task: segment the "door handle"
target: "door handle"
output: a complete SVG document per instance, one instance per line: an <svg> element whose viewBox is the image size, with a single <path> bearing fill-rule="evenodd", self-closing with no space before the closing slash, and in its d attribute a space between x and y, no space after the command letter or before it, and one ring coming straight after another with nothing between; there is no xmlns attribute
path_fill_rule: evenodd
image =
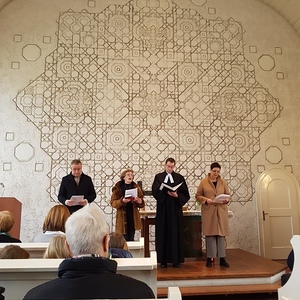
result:
<svg viewBox="0 0 300 300"><path fill-rule="evenodd" d="M269 214L268 213L264 211L263 212L263 221L265 221L265 216Z"/></svg>

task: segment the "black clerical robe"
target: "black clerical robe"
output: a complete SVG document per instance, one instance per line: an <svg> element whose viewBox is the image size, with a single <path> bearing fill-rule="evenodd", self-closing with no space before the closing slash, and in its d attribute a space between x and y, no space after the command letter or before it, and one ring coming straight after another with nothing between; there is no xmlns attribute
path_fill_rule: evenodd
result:
<svg viewBox="0 0 300 300"><path fill-rule="evenodd" d="M177 189L178 199L167 194L168 189L164 188L160 190L161 183L163 183L167 174L165 171L156 175L152 187L152 193L157 202L156 212L155 233L155 237L157 257L158 262L163 264L170 263L177 265L184 262L183 245L183 217L182 206L186 204L190 197L187 185L183 176L177 173L173 172L171 174L174 180L173 184L168 179L167 185L172 187L182 183L182 185Z"/></svg>

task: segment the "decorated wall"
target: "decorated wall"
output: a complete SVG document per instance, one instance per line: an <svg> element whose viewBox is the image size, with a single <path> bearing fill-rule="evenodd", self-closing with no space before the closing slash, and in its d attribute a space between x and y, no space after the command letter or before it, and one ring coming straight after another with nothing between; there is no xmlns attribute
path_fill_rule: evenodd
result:
<svg viewBox="0 0 300 300"><path fill-rule="evenodd" d="M259 254L258 222L255 185L257 179L262 172L275 166L286 169L300 179L298 145L300 140L297 130L299 126L299 68L300 40L293 28L268 6L257 1L217 0L201 0L183 1L158 0L104 1L90 0L58 1L16 0L7 4L0 12L0 121L1 127L0 146L0 196L14 196L23 204L21 240L28 243L40 232L44 216L56 202L61 178L69 172L71 159L78 158L82 159L84 172L92 177L97 193L96 203L104 210L112 231L114 227L115 212L109 204L111 189L124 168L131 168L136 172L135 181L141 181L144 190L149 191L155 174L163 169L164 160L171 155L176 161L176 170L186 177L191 196L187 208L195 209L195 192L201 178L205 176L212 162L217 161L222 165L222 175L228 183L232 198L231 209L235 217L230 219L230 235L227 239L227 247L235 247ZM155 209L154 198L146 196L146 209Z"/></svg>

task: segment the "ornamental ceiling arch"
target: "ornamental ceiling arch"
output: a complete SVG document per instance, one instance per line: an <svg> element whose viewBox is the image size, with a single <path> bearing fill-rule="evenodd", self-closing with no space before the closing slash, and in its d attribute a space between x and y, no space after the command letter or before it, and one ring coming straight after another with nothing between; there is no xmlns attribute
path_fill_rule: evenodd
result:
<svg viewBox="0 0 300 300"><path fill-rule="evenodd" d="M66 11L61 13L58 20L58 37L57 48L46 57L44 72L17 94L14 100L18 109L40 130L41 148L51 157L50 186L48 192L56 202L61 177L68 173L70 161L75 158L82 158L92 177L103 209L107 212L112 212L109 203L111 188L123 168L130 167L134 169L145 190L150 190L154 174L162 169L162 163L168 155L177 159L177 169L185 176L191 191L195 190L197 183L205 174L205 169L214 161L219 161L224 167L224 174L232 193L232 199L243 204L253 198L251 160L260 149L260 135L280 115L281 105L256 79L254 66L245 58L243 51L243 26L233 19L205 19L195 10L182 8L169 0L153 1L134 0L124 5L110 5L100 13Z"/></svg>

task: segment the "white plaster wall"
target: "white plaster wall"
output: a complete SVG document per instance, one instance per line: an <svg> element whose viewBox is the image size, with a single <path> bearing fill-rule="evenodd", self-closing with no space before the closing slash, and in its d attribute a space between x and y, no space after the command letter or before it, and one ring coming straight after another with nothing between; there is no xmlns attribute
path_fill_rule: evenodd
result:
<svg viewBox="0 0 300 300"><path fill-rule="evenodd" d="M79 13L84 9L91 13L99 13L110 4L118 5L127 3L127 1L75 1L15 0L4 7L0 12L0 129L0 180L6 187L0 192L5 196L13 196L20 200L23 204L21 239L25 242L30 242L35 234L39 232L45 215L54 202L55 198L54 191L49 189L50 183L49 173L55 167L52 158L41 147L41 131L18 109L13 101L17 94L44 72L45 58L57 48L57 20L60 13L71 9ZM275 166L279 166L292 172L299 181L299 152L298 147L300 140L299 133L299 88L300 42L299 37L294 30L285 20L269 7L257 1L251 0L210 0L206 1L195 0L191 1L173 1L182 8L195 9L203 18L210 19L220 18L226 20L232 18L243 26L244 56L255 68L255 78L273 97L278 99L283 109L280 114L260 136L258 146L260 150L250 160L251 171L254 176L251 183L253 188L257 179L262 171ZM259 253L259 244L255 192L251 198L242 203L236 197L230 207L236 216L230 220L231 235L227 238L228 246L241 248L254 253ZM115 174L98 197L97 202L105 209L108 221L112 228L114 218L111 208L107 205L110 195L110 187L117 178L121 168L128 165L126 154L116 169ZM156 163L151 160L151 169L146 168L145 164L137 171L148 189L151 183L147 178L152 178L156 172L162 168L160 160ZM22 57L22 49L28 44L39 45L42 54L37 60L29 61ZM204 168L198 172L195 166L195 174L199 174L198 178L188 179L191 194L190 207L193 207L195 190L204 172ZM263 55L268 55L274 59L276 65L269 71L262 70L258 59ZM277 147L282 152L282 157L278 163L276 157L271 162L266 159L266 153L270 147ZM103 168L94 173L92 164L85 163L83 170L94 178L106 170ZM51 182L58 181L68 171L68 167L64 165L64 171L57 172ZM185 175L189 174L185 167L186 161L181 161L178 169ZM16 35L22 36L22 41L16 42ZM16 153L21 143L22 155ZM9 133L13 133L13 139L7 138ZM227 175L230 171L225 167L224 171ZM148 177L143 177L146 172L150 173ZM282 141L290 141L288 146ZM281 53L276 53L280 47ZM283 75L283 79L277 78ZM27 148L28 143L32 146Z"/></svg>

